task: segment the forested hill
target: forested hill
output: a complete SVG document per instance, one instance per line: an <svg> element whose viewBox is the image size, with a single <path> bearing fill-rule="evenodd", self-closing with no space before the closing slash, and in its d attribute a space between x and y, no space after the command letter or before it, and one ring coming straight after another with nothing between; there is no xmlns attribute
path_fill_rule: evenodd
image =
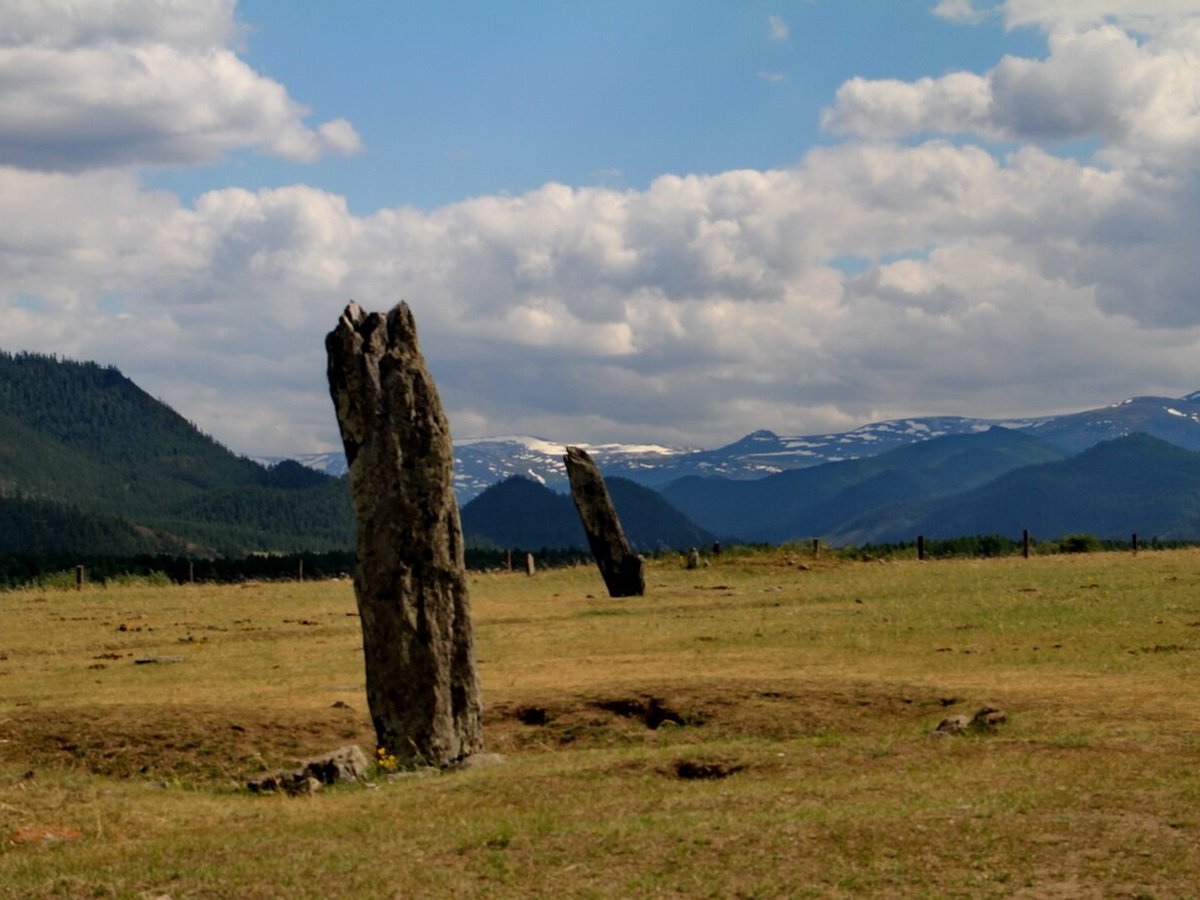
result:
<svg viewBox="0 0 1200 900"><path fill-rule="evenodd" d="M462 508L462 522L468 546L480 548L518 548L534 550L540 548L587 548L587 539L571 497L554 491L527 478L514 476L489 488ZM650 552L666 548L679 550L694 546L708 546L715 537L690 521L656 492L624 478L607 478L607 486L629 543L636 552Z"/></svg>
<svg viewBox="0 0 1200 900"><path fill-rule="evenodd" d="M353 518L345 482L287 463L268 469L230 452L163 403L156 400L114 368L26 353L0 353L0 504L7 504L0 518L0 553L45 553L44 541L74 517L78 526L72 530L87 543L78 552L105 553L141 540L148 550L185 548L200 554L339 549L353 545ZM61 524L52 529L37 525L50 519ZM34 513L41 519L22 524Z"/></svg>
<svg viewBox="0 0 1200 900"><path fill-rule="evenodd" d="M16 428L25 442L53 447L53 456L85 459L88 469L118 470L129 477L114 485L95 478L72 478L64 485L60 466L29 461L21 489L57 499L75 500L75 496L57 496L65 488L109 495L114 513L161 507L163 500L188 496L197 488L257 484L263 476L262 466L234 454L203 433L167 405L155 399L114 368L37 355L0 353L0 415L13 419L0 434Z"/></svg>

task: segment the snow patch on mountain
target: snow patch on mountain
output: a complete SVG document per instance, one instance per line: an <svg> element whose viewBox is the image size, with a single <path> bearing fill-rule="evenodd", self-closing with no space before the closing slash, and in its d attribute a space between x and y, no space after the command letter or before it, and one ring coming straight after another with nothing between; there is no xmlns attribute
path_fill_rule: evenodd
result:
<svg viewBox="0 0 1200 900"><path fill-rule="evenodd" d="M1013 430L1025 430L1061 448L1077 451L1100 441L1141 430L1191 449L1200 449L1200 390L1180 398L1132 397L1099 409L1057 416L999 419L985 419L953 416L911 417L870 423L842 433L782 436L764 428L722 447L706 450L649 443L639 444L573 442L592 454L607 476L621 476L656 489L685 476L742 480L756 479L783 471L880 454L905 445L945 436L981 432L997 426ZM568 490L562 458L567 443L536 436L512 434L455 441L454 486L460 502L465 503L492 485L518 474L556 490ZM339 453L298 454L291 459L338 477L346 472L345 458ZM268 465L279 462L281 456L255 460Z"/></svg>
<svg viewBox="0 0 1200 900"><path fill-rule="evenodd" d="M344 454L340 452L297 454L290 456L248 457L263 466L270 467L286 460L292 460L317 471L336 477L346 474L347 466Z"/></svg>

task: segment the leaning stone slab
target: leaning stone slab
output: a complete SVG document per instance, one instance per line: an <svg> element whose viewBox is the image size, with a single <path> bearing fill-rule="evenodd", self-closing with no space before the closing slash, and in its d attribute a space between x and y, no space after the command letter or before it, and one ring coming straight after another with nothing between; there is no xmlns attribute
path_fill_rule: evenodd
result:
<svg viewBox="0 0 1200 900"><path fill-rule="evenodd" d="M645 591L643 561L631 551L610 496L599 469L586 451L578 447L568 445L564 459L573 498L592 553L612 598L642 596Z"/></svg>

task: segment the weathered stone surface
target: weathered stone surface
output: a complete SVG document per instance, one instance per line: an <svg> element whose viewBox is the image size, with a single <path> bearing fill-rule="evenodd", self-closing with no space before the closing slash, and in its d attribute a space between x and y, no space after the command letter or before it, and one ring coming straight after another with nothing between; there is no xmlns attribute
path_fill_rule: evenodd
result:
<svg viewBox="0 0 1200 900"><path fill-rule="evenodd" d="M642 559L631 552L606 486L597 466L586 451L579 447L567 446L564 460L574 501L591 549L612 598L644 595L644 576Z"/></svg>
<svg viewBox="0 0 1200 900"><path fill-rule="evenodd" d="M271 793L280 792L295 796L313 794L321 788L321 783L315 779L298 771L292 772L277 772L261 775L247 782L247 788L253 793Z"/></svg>
<svg viewBox="0 0 1200 900"><path fill-rule="evenodd" d="M404 766L427 764L446 767L482 749L482 720L459 511L452 487L453 448L437 392L419 349L413 315L403 302L386 314L367 313L351 302L326 340L329 385L343 440L357 522L357 565L354 582L362 626L368 703L378 742Z"/></svg>
<svg viewBox="0 0 1200 900"><path fill-rule="evenodd" d="M972 719L972 725L981 729L990 729L1007 721L1007 717L1005 711L1001 709L985 706L976 712Z"/></svg>
<svg viewBox="0 0 1200 900"><path fill-rule="evenodd" d="M247 782L248 789L257 793L283 792L292 795L306 795L315 793L325 785L361 781L366 780L368 772L367 760L362 750L356 745L350 745L302 762L300 767L294 770L266 773Z"/></svg>
<svg viewBox="0 0 1200 900"><path fill-rule="evenodd" d="M994 730L997 725L1005 723L1007 719L1006 713L1002 709L986 706L981 708L973 715L960 714L942 720L932 734L938 736L972 733L986 733Z"/></svg>
<svg viewBox="0 0 1200 900"><path fill-rule="evenodd" d="M366 779L368 774L368 763L364 752L356 745L350 745L338 749L322 756L306 760L302 763L301 770L304 774L313 778L323 784L332 784Z"/></svg>
<svg viewBox="0 0 1200 900"><path fill-rule="evenodd" d="M701 560L700 555L697 549L693 547L689 550L686 561L686 568L690 570L698 569L701 564Z"/></svg>
<svg viewBox="0 0 1200 900"><path fill-rule="evenodd" d="M480 753L463 759L456 768L464 770L495 767L506 763L506 759L503 755L495 753Z"/></svg>
<svg viewBox="0 0 1200 900"><path fill-rule="evenodd" d="M934 730L935 735L957 734L965 732L969 727L971 723L971 717L965 714L961 714L943 719Z"/></svg>

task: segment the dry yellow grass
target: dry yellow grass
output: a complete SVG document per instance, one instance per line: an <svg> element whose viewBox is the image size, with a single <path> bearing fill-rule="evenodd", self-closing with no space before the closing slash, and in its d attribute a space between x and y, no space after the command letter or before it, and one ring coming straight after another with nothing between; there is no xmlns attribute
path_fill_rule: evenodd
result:
<svg viewBox="0 0 1200 900"><path fill-rule="evenodd" d="M847 563L778 552L725 558L698 572L663 562L650 566L645 598L611 601L593 568L474 577L472 586L489 747L507 757L505 766L331 790L303 799L253 796L238 787L248 775L352 740L371 752L352 590L347 582L0 594L0 894L17 897L638 896L1195 896L1200 878L1200 702L1194 689L1200 657L1200 553L1185 551L944 562ZM993 732L944 739L929 736L943 716L1001 706L1009 719Z"/></svg>

